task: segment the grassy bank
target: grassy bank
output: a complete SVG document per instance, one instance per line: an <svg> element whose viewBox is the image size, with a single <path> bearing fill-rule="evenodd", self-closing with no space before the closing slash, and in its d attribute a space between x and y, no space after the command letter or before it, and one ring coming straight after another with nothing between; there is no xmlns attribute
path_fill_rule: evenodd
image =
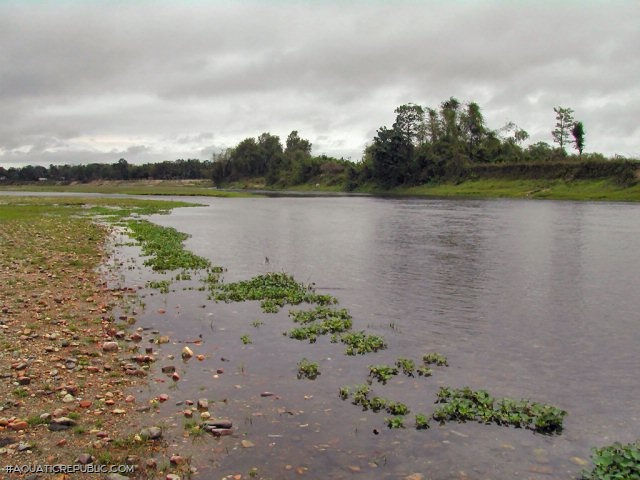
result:
<svg viewBox="0 0 640 480"><path fill-rule="evenodd" d="M105 181L82 184L71 184L67 185L47 182L30 184L0 186L0 192L6 191L60 192L83 193L94 193L140 195L185 196L232 197L245 197L254 195L248 192L233 192L215 189L212 182L207 180L191 181L159 181L133 180L131 181Z"/></svg>
<svg viewBox="0 0 640 480"><path fill-rule="evenodd" d="M97 269L105 257L105 246L111 228L93 222L94 215L115 214L117 219L129 213L163 213L173 207L191 205L183 202L165 202L130 199L104 199L12 197L0 197L0 363L3 379L0 385L0 435L3 458L7 465L73 464L80 457L98 464L139 466L131 478L155 478L155 468L146 469L140 459L164 457L164 447L161 442L135 438L143 426L159 421L137 404L130 388L144 383L144 370L124 368L138 349L132 336L126 333L127 325L135 321L135 313L125 307L136 299L132 291L109 289ZM166 459L166 470L180 473L181 467L170 466Z"/></svg>
<svg viewBox="0 0 640 480"><path fill-rule="evenodd" d="M388 193L400 195L411 195L441 197L498 198L519 198L594 201L640 201L640 183L630 187L620 187L610 180L577 180L570 182L559 180L524 180L488 179L467 181L459 184L424 185L413 187L393 189Z"/></svg>
<svg viewBox="0 0 640 480"><path fill-rule="evenodd" d="M375 195L474 198L516 198L590 201L615 201L636 202L640 201L640 183L627 187L621 187L610 179L564 181L559 179L526 179L518 180L502 178L492 179L470 180L456 184L449 183L408 187L399 187L389 190L383 190L372 184L366 184L356 189L352 193L366 193ZM264 182L249 181L237 182L226 187L237 189L247 188L247 192L215 190L208 181L184 182L161 181L152 182L144 181L110 182L70 185L36 184L0 187L0 193L5 190L44 192L109 193L139 195L209 196L224 197L239 197L254 196L250 189L263 189L275 192L336 193L345 192L344 186L333 183L308 183L282 188L264 186Z"/></svg>

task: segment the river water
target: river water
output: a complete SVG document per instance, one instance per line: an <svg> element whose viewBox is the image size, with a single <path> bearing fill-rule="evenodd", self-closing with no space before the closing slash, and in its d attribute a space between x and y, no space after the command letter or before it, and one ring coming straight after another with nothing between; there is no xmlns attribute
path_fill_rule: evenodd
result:
<svg viewBox="0 0 640 480"><path fill-rule="evenodd" d="M197 199L205 207L176 209L171 214L151 217L154 222L191 234L186 248L226 268L225 281L244 279L270 271L284 271L334 297L354 316L354 329L385 336L389 349L360 357L345 357L342 346L321 338L315 345L286 338L282 333L293 326L285 309L277 314L263 314L256 303L216 304L196 288L185 291L178 281L169 295L142 289L146 307L137 324L170 333L177 359L183 342L199 340L193 351L207 355L203 362L188 361L180 366L181 380L169 390L166 383L152 382L146 394L168 391L173 400L162 407L165 414L174 415L174 450L190 455L205 479L234 474L248 475L255 466L260 478L404 478L417 472L429 479L577 479L592 447L637 440L640 435L640 207L630 204L539 201L398 199L356 197ZM525 398L552 404L569 412L561 435L544 436L527 430L492 425L447 423L420 432L412 428L413 413L432 413L436 393L440 385L485 389L497 397ZM387 430L383 415L364 411L337 396L339 386L365 383L369 364L393 363L398 356L420 360L423 354L434 350L448 356L449 367L436 368L432 378L396 377L385 386L373 384L376 394L407 403L412 410L404 430ZM181 407L171 402L204 397L212 401L211 414L234 420L235 436L182 438ZM321 375L314 381L296 379L296 363L303 357L320 364ZM154 275L139 267L122 271L127 284L142 284ZM253 343L244 345L239 337L249 334ZM131 255L132 249L123 248L119 255ZM261 397L266 390L276 395Z"/></svg>

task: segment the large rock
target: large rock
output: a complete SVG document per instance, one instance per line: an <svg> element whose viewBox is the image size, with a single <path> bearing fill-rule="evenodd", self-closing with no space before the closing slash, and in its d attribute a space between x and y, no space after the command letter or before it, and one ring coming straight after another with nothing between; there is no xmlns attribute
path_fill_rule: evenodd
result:
<svg viewBox="0 0 640 480"><path fill-rule="evenodd" d="M143 428L140 432L140 436L147 439L153 440L160 439L162 436L162 430L158 427L146 427L148 428Z"/></svg>

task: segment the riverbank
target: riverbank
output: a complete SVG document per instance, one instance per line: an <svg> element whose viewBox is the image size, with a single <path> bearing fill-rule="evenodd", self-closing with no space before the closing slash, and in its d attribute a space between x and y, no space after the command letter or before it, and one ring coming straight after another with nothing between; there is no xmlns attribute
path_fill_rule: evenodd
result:
<svg viewBox="0 0 640 480"><path fill-rule="evenodd" d="M0 192L5 191L44 192L96 193L111 194L142 195L175 196L240 197L255 196L249 192L228 191L216 189L213 183L209 180L190 180L186 181L172 180L143 180L113 181L105 180L86 183L77 183L65 184L57 182L46 182L11 185L0 185Z"/></svg>
<svg viewBox="0 0 640 480"><path fill-rule="evenodd" d="M173 463L165 457L166 449L152 403L131 394L132 389L146 384L146 365L154 359L153 348L146 347L147 356L136 354L144 335L133 328L139 307L135 289L112 289L98 269L106 259L112 227L96 223L87 211L94 207L94 214L107 213L114 208L145 213L158 212L180 204L123 199L107 199L103 200L0 197L0 326L0 432L0 458L4 465L75 465L84 464L120 466L118 472L132 478L155 478L160 471L178 473L188 470L188 465ZM80 473L55 478L80 478ZM37 478L54 478L53 474ZM88 202L100 204L93 207Z"/></svg>
<svg viewBox="0 0 640 480"><path fill-rule="evenodd" d="M461 198L509 198L589 201L607 201L640 202L640 183L627 187L619 186L611 179L566 181L562 180L542 180L484 179L480 180L470 180L456 184L450 183L405 187L383 190L370 183L349 192L385 196L405 196ZM0 191L101 193L143 195L236 197L259 196L261 192L347 193L343 185L319 183L302 184L284 188L269 187L258 180L254 181L238 182L225 186L229 189L215 189L210 181L109 181L70 185L46 184L30 184L0 187Z"/></svg>

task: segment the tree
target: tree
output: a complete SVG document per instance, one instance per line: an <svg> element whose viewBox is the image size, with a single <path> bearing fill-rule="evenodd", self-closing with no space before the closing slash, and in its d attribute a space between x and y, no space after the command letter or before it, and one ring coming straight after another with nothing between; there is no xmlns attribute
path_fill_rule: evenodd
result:
<svg viewBox="0 0 640 480"><path fill-rule="evenodd" d="M298 131L294 130L288 136L286 142L285 154L289 154L290 155L296 152L301 152L305 156L310 156L311 154L312 144L308 140L304 139L299 136Z"/></svg>
<svg viewBox="0 0 640 480"><path fill-rule="evenodd" d="M486 131L484 123L484 119L478 104L474 102L470 102L467 105L466 111L462 112L460 121L463 133L465 137L467 146L467 155L471 160L475 160L477 156L477 151L479 146L482 141Z"/></svg>
<svg viewBox="0 0 640 480"><path fill-rule="evenodd" d="M571 133L573 137L573 142L574 146L578 151L581 157L584 148L585 142L585 135L584 128L582 122L576 122L573 126Z"/></svg>
<svg viewBox="0 0 640 480"><path fill-rule="evenodd" d="M372 166L372 171L373 177L382 187L389 188L401 184L405 181L409 170L411 155L413 147L399 131L395 128L389 129L382 127L378 131L371 148Z"/></svg>
<svg viewBox="0 0 640 480"><path fill-rule="evenodd" d="M554 107L554 111L556 114L556 123L555 128L552 132L552 135L555 142L559 144L560 149L564 151L564 147L569 141L570 130L574 124L573 114L573 110L569 108L558 107Z"/></svg>
<svg viewBox="0 0 640 480"><path fill-rule="evenodd" d="M404 136L406 141L416 146L424 142L425 133L424 116L424 111L421 106L410 103L396 108L395 112L397 116L393 128L399 131Z"/></svg>

